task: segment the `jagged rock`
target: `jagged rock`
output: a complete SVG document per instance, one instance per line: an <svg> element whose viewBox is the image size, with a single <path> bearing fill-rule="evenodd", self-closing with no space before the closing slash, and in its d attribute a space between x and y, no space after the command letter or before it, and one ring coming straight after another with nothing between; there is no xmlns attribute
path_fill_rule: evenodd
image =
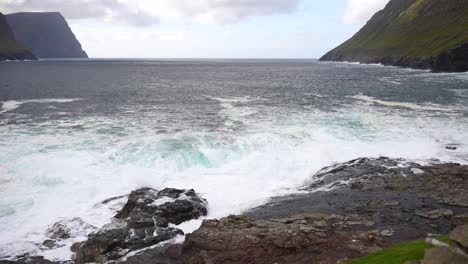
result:
<svg viewBox="0 0 468 264"><path fill-rule="evenodd" d="M448 248L442 247L438 247L434 248L428 249L425 251L425 255L422 264L464 264L468 263L468 257L464 256L453 251Z"/></svg>
<svg viewBox="0 0 468 264"><path fill-rule="evenodd" d="M463 226L459 226L453 230L450 234L450 239L451 239L456 242L462 247L463 247L465 251L468 251L468 225L461 225Z"/></svg>
<svg viewBox="0 0 468 264"><path fill-rule="evenodd" d="M144 188L132 192L129 197L128 201L122 209L115 217L119 219L129 218L131 226L135 228L155 225L162 227L166 227L169 223L178 224L207 214L206 201L202 199L192 190L180 190L167 188L159 192L148 188Z"/></svg>
<svg viewBox="0 0 468 264"><path fill-rule="evenodd" d="M56 241L54 240L48 239L46 240L41 244L47 248L51 249L56 247Z"/></svg>
<svg viewBox="0 0 468 264"><path fill-rule="evenodd" d="M183 235L182 231L176 228L149 227L149 228L130 229L124 228L110 230L106 230L90 235L87 241L81 244L75 259L75 263L93 263L91 262L103 263L110 260L116 260L133 250L140 249L154 245L160 242L168 240L178 235Z"/></svg>
<svg viewBox="0 0 468 264"><path fill-rule="evenodd" d="M169 224L179 224L186 221L194 219L207 214L206 201L198 196L193 190L181 190L168 188L160 191L149 188L143 188L131 192L126 203L120 211L116 214L113 222L97 232L90 234L85 242L72 245L72 251L76 252L75 259L76 264L97 262L95 263L102 263L118 260L130 252L143 249L171 239L179 235L183 235L182 231L173 227L168 227Z"/></svg>
<svg viewBox="0 0 468 264"><path fill-rule="evenodd" d="M425 212L417 212L416 214L422 217L430 219L435 219L446 216L451 216L453 215L453 211L449 209L438 209L434 210Z"/></svg>
<svg viewBox="0 0 468 264"><path fill-rule="evenodd" d="M56 240L60 240L67 239L73 236L81 235L85 234L89 230L95 229L95 227L85 222L81 218L77 217L69 220L62 220L55 223L50 227L46 231L46 235L51 239Z"/></svg>

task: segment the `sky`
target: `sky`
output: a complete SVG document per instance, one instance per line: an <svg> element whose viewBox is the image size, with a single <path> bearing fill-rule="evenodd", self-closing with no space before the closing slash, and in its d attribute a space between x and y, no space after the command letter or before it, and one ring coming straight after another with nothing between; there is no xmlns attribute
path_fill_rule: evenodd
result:
<svg viewBox="0 0 468 264"><path fill-rule="evenodd" d="M99 58L318 58L329 50L343 42L357 32L375 12L382 9L389 0L165 0L0 0L0 12L7 14L16 12L35 11L59 11L64 15L73 31L90 57Z"/></svg>

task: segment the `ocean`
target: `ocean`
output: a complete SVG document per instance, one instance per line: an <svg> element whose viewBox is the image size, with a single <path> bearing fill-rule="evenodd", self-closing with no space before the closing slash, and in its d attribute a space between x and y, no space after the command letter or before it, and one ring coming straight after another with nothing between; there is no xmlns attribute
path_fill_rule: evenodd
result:
<svg viewBox="0 0 468 264"><path fill-rule="evenodd" d="M297 192L322 167L356 158L385 156L423 162L433 159L468 164L468 73L435 74L427 71L348 63L320 63L314 60L43 60L35 62L1 62L0 68L0 259L28 252L54 259L70 259L69 247L72 242L84 240L88 230L77 228L74 236L59 249L48 250L41 245L48 227L58 221L79 217L86 223L96 227L105 225L116 210L115 206L105 206L99 203L108 198L126 194L139 187L163 188L168 187L194 189L209 202L209 219L242 212L265 202L272 196ZM185 231L193 230L201 221L197 220L182 225Z"/></svg>

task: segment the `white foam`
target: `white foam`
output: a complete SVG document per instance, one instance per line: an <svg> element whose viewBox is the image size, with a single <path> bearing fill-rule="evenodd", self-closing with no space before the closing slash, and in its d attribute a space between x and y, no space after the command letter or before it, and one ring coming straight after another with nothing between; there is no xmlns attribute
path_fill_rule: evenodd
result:
<svg viewBox="0 0 468 264"><path fill-rule="evenodd" d="M386 106L399 107L407 108L415 110L432 111L453 112L457 112L458 110L449 107L445 107L441 105L435 104L430 104L422 105L414 103L406 102L387 101L381 100L376 99L372 97L359 94L351 97L358 100L366 101L366 102L378 104Z"/></svg>
<svg viewBox="0 0 468 264"><path fill-rule="evenodd" d="M188 128L179 133L155 134L151 123L144 122L135 124L134 120L123 117L95 117L59 120L51 120L42 124L40 130L32 130L29 125L15 124L0 127L0 137L7 140L0 142L0 192L2 196L0 203L0 232L2 236L0 243L0 256L33 252L55 259L66 259L70 253L66 245L56 250L41 251L38 245L44 240L47 227L57 221L66 218L81 217L86 223L99 227L106 225L118 209L124 205L125 197L104 205L99 203L108 198L126 194L139 187L152 187L156 189L167 187L193 189L207 199L209 208L208 218L216 218L241 212L266 201L272 196L294 192L316 172L326 166L364 156L371 157L385 156L421 160L436 158L446 161L468 163L467 149L462 147L456 151L445 150L445 145L459 141L463 146L468 144L467 119L463 117L457 118L436 117L423 111L401 116L399 111L388 112L372 111L360 104L333 112L287 112L282 109L240 105L220 101L233 106L222 108L218 114L242 121L246 127L239 132L195 131ZM194 231L202 220L193 220L179 226L186 232ZM113 133L101 133L102 129L112 130L116 127L123 129L125 133L117 135ZM87 128L76 130L68 129L56 130L59 126L69 127L78 126ZM256 116L236 113L253 109Z"/></svg>
<svg viewBox="0 0 468 264"><path fill-rule="evenodd" d="M240 97L222 98L205 95L205 97L210 99L218 101L224 103L244 103L249 102L255 100L260 100L257 98L252 98L248 96Z"/></svg>
<svg viewBox="0 0 468 264"><path fill-rule="evenodd" d="M80 98L56 98L52 99L40 99L22 100L18 100L0 101L1 106L3 110L0 111L0 113L3 113L11 111L16 109L22 105L28 103L37 103L41 104L56 103L66 103L75 101L79 100L83 100Z"/></svg>

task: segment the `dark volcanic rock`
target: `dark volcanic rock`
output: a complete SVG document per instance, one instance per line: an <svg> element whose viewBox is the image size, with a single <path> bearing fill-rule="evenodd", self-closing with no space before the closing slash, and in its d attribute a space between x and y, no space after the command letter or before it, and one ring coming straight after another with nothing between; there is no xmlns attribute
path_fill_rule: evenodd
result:
<svg viewBox="0 0 468 264"><path fill-rule="evenodd" d="M39 58L88 58L86 52L82 49L81 45L69 27L64 17L59 12L46 12L42 13L21 13L9 14L6 17L19 43L33 52Z"/></svg>
<svg viewBox="0 0 468 264"><path fill-rule="evenodd" d="M463 72L468 71L468 43L463 43L465 44L460 45L449 50L443 52L433 59L432 66L431 68L435 71L440 72Z"/></svg>
<svg viewBox="0 0 468 264"><path fill-rule="evenodd" d="M159 192L148 188L144 188L135 191L130 194L128 201L122 209L114 218L121 219L129 218L128 222L131 227L142 227L155 225L166 228L169 223L178 224L207 214L206 201L202 199L192 190L182 190L167 188Z"/></svg>
<svg viewBox="0 0 468 264"><path fill-rule="evenodd" d="M94 262L101 263L118 260L127 254L132 251L143 249L171 239L179 235L183 235L182 231L176 228L168 227L169 224L177 224L194 219L207 214L206 201L198 196L193 190L181 190L169 188L159 191L149 188L142 188L131 193L126 204L116 215L113 223L94 233L90 234L85 242L73 245L72 249L76 254L75 261L77 264L82 263L90 263Z"/></svg>
<svg viewBox="0 0 468 264"><path fill-rule="evenodd" d="M393 235L383 238L390 242L399 242L423 237L429 234L444 234L450 231L454 226L455 221L461 221L458 216L468 213L468 167L457 164L440 164L429 166L423 166L401 160L395 160L386 158L372 159L363 158L326 168L315 175L312 182L303 190L309 190L314 192L273 198L269 203L249 211L247 215L257 219L264 219L281 218L303 213L331 213L348 216L353 215L358 215L364 220L376 223L372 228L380 230L394 230ZM363 230L369 230L369 228L357 227Z"/></svg>
<svg viewBox="0 0 468 264"><path fill-rule="evenodd" d="M198 230L188 235L182 249L181 258L186 263L325 263L335 263L339 260L351 258L363 255L379 249L387 244L377 237L375 232L341 232L336 230L340 222L345 221L353 225L370 224L362 222L351 223L351 219L337 215L305 215L284 219L254 220L244 216L232 216L218 220L206 220Z"/></svg>

